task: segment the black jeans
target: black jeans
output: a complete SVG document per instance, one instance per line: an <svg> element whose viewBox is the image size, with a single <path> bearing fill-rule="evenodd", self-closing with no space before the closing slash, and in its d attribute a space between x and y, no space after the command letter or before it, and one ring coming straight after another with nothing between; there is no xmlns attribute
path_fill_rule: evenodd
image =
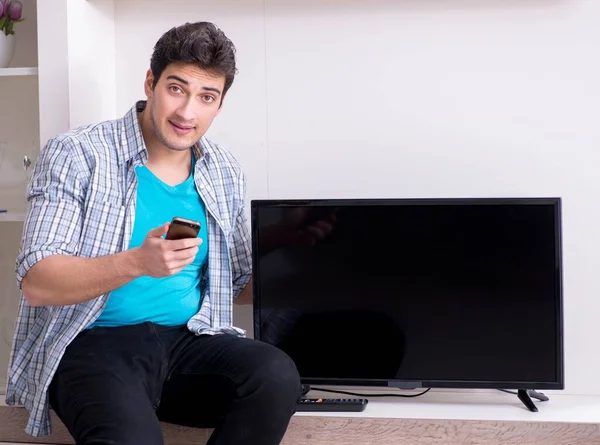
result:
<svg viewBox="0 0 600 445"><path fill-rule="evenodd" d="M159 421L189 426L216 428L207 444L263 445L279 444L296 409L296 404L301 394L300 378L293 361L277 348L255 340L226 335L194 336L185 326L167 327L149 323L113 328L98 327L80 333L67 348L49 388L50 405L68 429L78 445L163 445L163 439Z"/></svg>

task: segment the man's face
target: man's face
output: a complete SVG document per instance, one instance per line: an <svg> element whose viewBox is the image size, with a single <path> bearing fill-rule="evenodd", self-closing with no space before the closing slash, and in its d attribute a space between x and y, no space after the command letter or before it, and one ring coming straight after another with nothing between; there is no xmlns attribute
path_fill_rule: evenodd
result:
<svg viewBox="0 0 600 445"><path fill-rule="evenodd" d="M225 80L225 76L216 76L192 65L182 64L169 64L162 73L156 86L152 90L153 76L149 69L145 83L145 92L148 99L146 110L149 114L149 120L156 138L168 149L180 151L188 149L193 145L203 136L210 126L213 120L219 113Z"/></svg>

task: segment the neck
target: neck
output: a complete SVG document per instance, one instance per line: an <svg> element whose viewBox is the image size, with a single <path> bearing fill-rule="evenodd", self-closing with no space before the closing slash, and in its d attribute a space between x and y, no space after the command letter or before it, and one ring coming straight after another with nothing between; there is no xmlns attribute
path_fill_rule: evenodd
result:
<svg viewBox="0 0 600 445"><path fill-rule="evenodd" d="M173 186L181 183L187 179L191 172L191 148L184 151L172 150L162 144L156 137L153 131L149 116L142 111L139 116L143 138L148 152L148 160L145 166L164 182Z"/></svg>

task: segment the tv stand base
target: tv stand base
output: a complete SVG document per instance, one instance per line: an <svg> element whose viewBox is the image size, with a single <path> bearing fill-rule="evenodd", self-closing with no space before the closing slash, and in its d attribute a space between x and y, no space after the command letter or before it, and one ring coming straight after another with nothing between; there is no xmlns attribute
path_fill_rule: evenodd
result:
<svg viewBox="0 0 600 445"><path fill-rule="evenodd" d="M302 394L300 395L304 396L311 390L311 386L308 384L302 384Z"/></svg>
<svg viewBox="0 0 600 445"><path fill-rule="evenodd" d="M548 401L549 399L547 396L534 390L518 390L517 395L520 400L526 406L529 411L534 412L539 412L537 407L533 402L532 398L536 399L540 401Z"/></svg>
<svg viewBox="0 0 600 445"><path fill-rule="evenodd" d="M528 390L520 389L516 392L503 389L499 389L501 391L517 395L519 399L526 407L529 411L534 412L538 412L538 409L532 399L535 399L541 401L547 401L550 399L545 395L535 390ZM302 397L305 397L307 393L311 390L311 385L307 384L302 384ZM368 397L368 395L364 394L366 395L361 395L361 397Z"/></svg>

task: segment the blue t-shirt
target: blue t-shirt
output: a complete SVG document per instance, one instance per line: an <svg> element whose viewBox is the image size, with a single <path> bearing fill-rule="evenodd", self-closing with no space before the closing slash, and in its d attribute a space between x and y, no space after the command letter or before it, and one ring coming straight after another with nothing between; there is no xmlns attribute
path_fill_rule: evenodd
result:
<svg viewBox="0 0 600 445"><path fill-rule="evenodd" d="M135 221L129 248L140 246L144 241L149 231L169 221L176 216L201 222L199 236L203 241L193 262L176 275L160 278L156 278L145 276L139 277L110 293L107 304L100 316L90 327L99 326L117 326L135 324L150 321L158 324L170 326L185 324L194 315L198 312L201 299L200 282L203 268L208 252L207 246L206 209L196 189L193 176L194 164L192 164L192 173L186 181L175 186L171 186L163 182L144 166L135 167L138 181Z"/></svg>

